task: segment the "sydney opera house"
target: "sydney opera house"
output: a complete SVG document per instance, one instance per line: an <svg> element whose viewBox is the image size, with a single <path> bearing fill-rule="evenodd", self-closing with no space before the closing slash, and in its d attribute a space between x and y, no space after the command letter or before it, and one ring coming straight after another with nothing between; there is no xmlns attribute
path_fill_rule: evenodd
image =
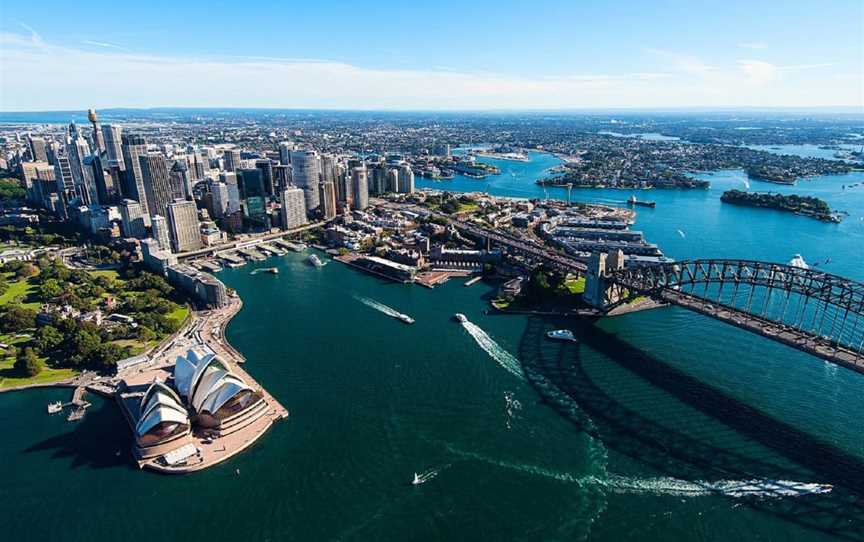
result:
<svg viewBox="0 0 864 542"><path fill-rule="evenodd" d="M261 393L251 386L225 362L212 352L201 349L188 350L185 356L177 356L173 369L173 379L169 376L164 383L156 379L150 383L140 400L134 425L135 437L135 454L139 461L160 458L162 462L185 461L190 456L202 452L195 445L196 440L210 440L225 437L242 430L266 414L269 408ZM189 453L176 452L182 449Z"/></svg>

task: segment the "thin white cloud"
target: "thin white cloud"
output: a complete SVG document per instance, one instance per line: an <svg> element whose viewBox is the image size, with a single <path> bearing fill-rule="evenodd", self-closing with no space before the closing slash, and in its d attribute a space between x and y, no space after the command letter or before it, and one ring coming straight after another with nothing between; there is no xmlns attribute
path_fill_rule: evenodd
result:
<svg viewBox="0 0 864 542"><path fill-rule="evenodd" d="M861 101L860 85L832 85L823 74L806 80L804 70L794 71L759 61L745 61L726 67L711 66L692 56L660 51L648 57L665 61L665 69L648 69L626 74L602 73L523 77L490 73L435 69L372 69L337 61L263 57L182 57L139 54L112 48L83 49L49 44L32 36L0 33L0 71L17 74L15 78L0 78L0 110L10 111L118 107L259 107L385 109L543 109L622 107L779 106L858 105Z"/></svg>
<svg viewBox="0 0 864 542"><path fill-rule="evenodd" d="M107 42L98 41L90 40L83 40L82 43L88 45L105 48L114 49L122 51L128 51L130 50L119 45Z"/></svg>

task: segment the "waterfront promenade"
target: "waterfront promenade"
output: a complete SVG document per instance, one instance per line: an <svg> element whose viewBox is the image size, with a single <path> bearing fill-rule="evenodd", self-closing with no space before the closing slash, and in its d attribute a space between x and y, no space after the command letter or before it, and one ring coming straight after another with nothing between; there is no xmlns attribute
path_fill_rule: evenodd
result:
<svg viewBox="0 0 864 542"><path fill-rule="evenodd" d="M117 376L120 380L115 397L125 418L133 431L138 421L140 400L154 379L164 382L172 376L174 362L178 355L185 355L190 348L203 348L213 352L230 366L232 371L261 395L263 404L244 426L223 434L209 430L194 430L190 435L168 444L159 456L152 458L134 457L139 467L164 473L179 474L198 471L220 463L241 452L253 444L277 421L288 417L288 411L239 365L246 360L224 339L224 329L230 321L242 308L242 302L239 297L232 297L228 306L218 309L194 313L190 325L180 333L162 349L154 354L146 365L132 367ZM165 460L172 455L183 456L182 461L172 464Z"/></svg>

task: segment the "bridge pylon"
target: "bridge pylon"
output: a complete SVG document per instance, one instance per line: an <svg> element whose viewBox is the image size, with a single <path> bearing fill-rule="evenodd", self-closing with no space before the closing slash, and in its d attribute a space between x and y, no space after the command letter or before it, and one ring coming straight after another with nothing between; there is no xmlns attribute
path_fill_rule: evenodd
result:
<svg viewBox="0 0 864 542"><path fill-rule="evenodd" d="M618 289L607 284L606 278L609 273L624 268L624 253L620 249L611 253L599 252L592 253L587 265L585 288L582 301L595 308L605 311L607 304L618 302L617 295Z"/></svg>

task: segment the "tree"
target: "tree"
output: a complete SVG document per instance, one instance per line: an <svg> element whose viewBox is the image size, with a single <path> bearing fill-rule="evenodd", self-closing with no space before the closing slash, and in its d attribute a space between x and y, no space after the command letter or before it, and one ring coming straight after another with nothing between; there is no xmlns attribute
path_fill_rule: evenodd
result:
<svg viewBox="0 0 864 542"><path fill-rule="evenodd" d="M51 277L43 282L40 287L40 294L43 300L50 300L60 296L63 292L63 288L57 280Z"/></svg>
<svg viewBox="0 0 864 542"><path fill-rule="evenodd" d="M0 274L0 295L4 294L8 289L9 286L7 281L5 277L5 275Z"/></svg>
<svg viewBox="0 0 864 542"><path fill-rule="evenodd" d="M41 371L43 366L41 361L33 348L27 347L20 351L15 362L14 367L18 373L28 377L32 377L38 375Z"/></svg>
<svg viewBox="0 0 864 542"><path fill-rule="evenodd" d="M51 325L44 325L38 329L36 334L35 343L41 352L46 353L58 348L62 343L64 339L64 336L58 329Z"/></svg>
<svg viewBox="0 0 864 542"><path fill-rule="evenodd" d="M37 313L32 309L26 308L18 304L12 304L5 307L0 314L0 331L7 332L18 332L35 327Z"/></svg>

